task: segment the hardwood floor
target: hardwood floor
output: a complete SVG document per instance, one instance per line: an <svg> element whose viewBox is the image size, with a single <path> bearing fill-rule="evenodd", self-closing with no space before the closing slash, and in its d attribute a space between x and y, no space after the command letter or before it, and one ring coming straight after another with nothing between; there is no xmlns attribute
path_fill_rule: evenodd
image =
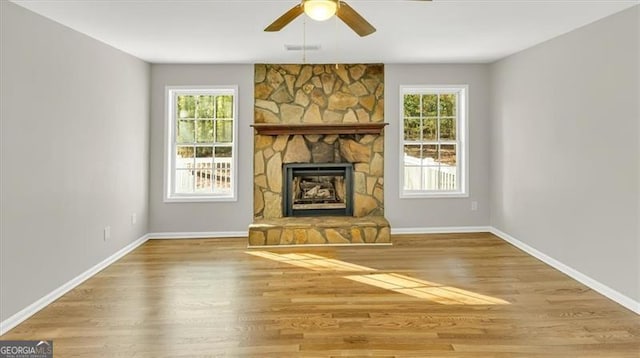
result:
<svg viewBox="0 0 640 358"><path fill-rule="evenodd" d="M87 281L0 338L5 339L53 339L55 357L474 357L640 357L640 317L490 234L475 234L424 235L393 237L393 247L335 247L246 249L246 239L155 240L148 242Z"/></svg>

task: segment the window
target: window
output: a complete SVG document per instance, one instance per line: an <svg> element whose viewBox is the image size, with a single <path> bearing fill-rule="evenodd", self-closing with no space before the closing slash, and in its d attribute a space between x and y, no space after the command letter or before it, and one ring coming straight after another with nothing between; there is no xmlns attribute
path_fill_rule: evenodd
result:
<svg viewBox="0 0 640 358"><path fill-rule="evenodd" d="M438 197L467 196L467 175L466 150L467 86L402 86L400 103L402 123L400 172L401 180L401 197Z"/></svg>
<svg viewBox="0 0 640 358"><path fill-rule="evenodd" d="M165 201L211 201L236 199L236 162L237 122L236 87L219 88L215 87L197 88L167 87L166 92L167 114L167 134L166 157L167 168L165 183Z"/></svg>

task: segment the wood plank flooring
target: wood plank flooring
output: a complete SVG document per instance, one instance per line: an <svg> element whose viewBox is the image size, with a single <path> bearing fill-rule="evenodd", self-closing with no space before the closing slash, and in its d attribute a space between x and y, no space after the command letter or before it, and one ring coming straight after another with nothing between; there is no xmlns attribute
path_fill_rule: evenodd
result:
<svg viewBox="0 0 640 358"><path fill-rule="evenodd" d="M55 357L529 357L640 357L640 317L489 233L435 235L395 236L393 247L335 247L246 249L246 239L155 240L148 242L87 281L0 338L5 339L53 339Z"/></svg>

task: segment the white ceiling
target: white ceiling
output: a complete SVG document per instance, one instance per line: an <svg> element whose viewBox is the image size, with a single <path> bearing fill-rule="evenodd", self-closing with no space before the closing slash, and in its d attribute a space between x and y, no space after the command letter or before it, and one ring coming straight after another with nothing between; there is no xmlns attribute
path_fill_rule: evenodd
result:
<svg viewBox="0 0 640 358"><path fill-rule="evenodd" d="M302 51L285 51L284 44L321 45L320 51L306 51L306 63L357 62L412 63L449 63L491 62L640 3L640 0L436 0L432 2L401 0L347 0L349 4L377 28L377 32L361 39L336 18L323 22L316 22L301 16L278 33L262 32L265 27L300 0L11 0L17 4L151 63L303 63Z"/></svg>

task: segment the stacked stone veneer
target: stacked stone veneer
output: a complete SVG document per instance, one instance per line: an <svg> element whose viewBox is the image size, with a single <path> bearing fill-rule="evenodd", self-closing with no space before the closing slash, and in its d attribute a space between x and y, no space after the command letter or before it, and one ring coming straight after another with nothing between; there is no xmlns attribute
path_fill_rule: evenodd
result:
<svg viewBox="0 0 640 358"><path fill-rule="evenodd" d="M389 224L384 218L384 137L382 133L378 135L341 134L323 135L261 135L256 133L254 139L254 223L250 227L250 245L322 243L388 242ZM328 124L384 122L384 68L382 64L324 65L296 65L256 64L255 69L255 122L285 124L324 123ZM313 220L302 218L283 218L282 167L284 163L333 163L348 162L354 164L354 218L331 218L334 227L318 227ZM355 220L363 217L377 217L373 220ZM289 228L299 231L283 230L288 223ZM302 228L307 228L306 234L302 236Z"/></svg>

